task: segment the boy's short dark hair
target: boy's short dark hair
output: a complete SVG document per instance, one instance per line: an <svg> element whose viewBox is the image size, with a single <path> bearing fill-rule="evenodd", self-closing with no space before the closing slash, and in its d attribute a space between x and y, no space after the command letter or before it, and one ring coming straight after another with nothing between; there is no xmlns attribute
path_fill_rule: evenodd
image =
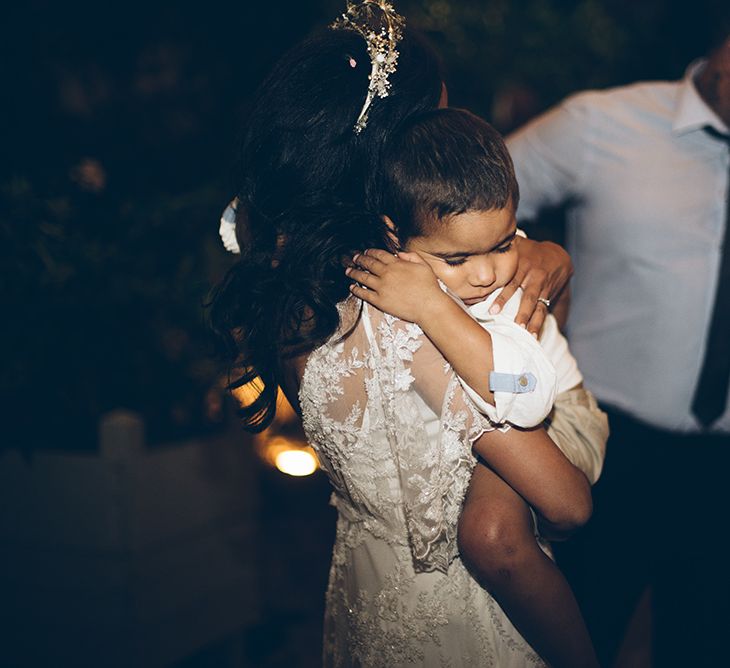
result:
<svg viewBox="0 0 730 668"><path fill-rule="evenodd" d="M509 206L518 207L519 191L511 159L501 135L484 120L465 110L452 108L445 108L426 112L408 120L387 147L384 161L382 213L387 214L395 224L399 241L403 243L412 237L421 235L430 226L447 217L469 211L485 211L499 209Z"/></svg>

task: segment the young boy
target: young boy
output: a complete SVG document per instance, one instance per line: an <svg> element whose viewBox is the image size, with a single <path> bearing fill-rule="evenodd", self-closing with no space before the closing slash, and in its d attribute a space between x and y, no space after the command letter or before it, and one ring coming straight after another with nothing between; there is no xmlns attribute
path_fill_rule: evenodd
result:
<svg viewBox="0 0 730 668"><path fill-rule="evenodd" d="M536 427L550 414L552 423L549 433L563 452L594 483L600 473L607 434L606 420L590 394L581 387L582 378L553 317L548 316L538 341L512 321L521 295L516 294L498 316L488 312L500 289L513 278L517 268L515 211L519 195L511 162L501 137L486 122L464 111L444 108L410 121L390 147L385 161L383 208L397 254L374 249L355 257L348 274L355 282L352 293L383 311L418 324L460 376L463 385L481 411L500 429ZM459 538L462 555L480 581L489 588L530 643L552 663L584 666L591 649L572 593L560 573L535 546L533 519L545 536L557 539L574 527L554 526L549 519L525 512L526 502L492 471L480 465L475 470L460 521Z"/></svg>

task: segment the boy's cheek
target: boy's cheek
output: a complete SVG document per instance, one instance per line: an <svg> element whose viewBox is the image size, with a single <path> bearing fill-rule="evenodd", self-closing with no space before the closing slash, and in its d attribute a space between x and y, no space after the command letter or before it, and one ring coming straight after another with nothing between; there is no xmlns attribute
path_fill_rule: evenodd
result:
<svg viewBox="0 0 730 668"><path fill-rule="evenodd" d="M516 257L514 261L502 266L498 271L498 279L490 292L505 286L514 278L517 272L518 264Z"/></svg>

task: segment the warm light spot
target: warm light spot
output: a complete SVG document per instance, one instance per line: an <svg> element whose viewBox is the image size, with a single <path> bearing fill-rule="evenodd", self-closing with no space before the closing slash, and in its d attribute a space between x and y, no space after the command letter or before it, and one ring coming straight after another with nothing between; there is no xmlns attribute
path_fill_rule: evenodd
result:
<svg viewBox="0 0 730 668"><path fill-rule="evenodd" d="M313 449L307 443L299 425L299 419L279 387L277 393L277 414L271 425L253 439L254 447L259 457L267 464L288 475L295 476L309 476L319 468L319 462ZM261 381L259 377L232 392L236 399L243 405L248 405L258 397L261 387Z"/></svg>
<svg viewBox="0 0 730 668"><path fill-rule="evenodd" d="M267 435L265 431L255 439L255 447L258 454L266 463L284 473L295 476L303 476L310 475L319 468L319 463L313 449L303 440L277 435Z"/></svg>
<svg viewBox="0 0 730 668"><path fill-rule="evenodd" d="M277 455L275 459L275 464L278 470L286 474L293 476L304 476L311 475L317 468L317 462L314 456L306 450L284 450Z"/></svg>

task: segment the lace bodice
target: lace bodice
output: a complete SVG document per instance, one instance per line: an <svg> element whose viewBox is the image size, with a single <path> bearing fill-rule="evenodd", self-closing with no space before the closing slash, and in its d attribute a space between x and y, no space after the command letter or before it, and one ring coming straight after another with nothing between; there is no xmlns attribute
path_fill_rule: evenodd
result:
<svg viewBox="0 0 730 668"><path fill-rule="evenodd" d="M408 666L464 668L471 665L516 668L542 664L488 593L477 584L459 560L456 537L458 517L475 461L470 446L484 431L494 428L468 400L455 373L416 325L404 322L364 305L359 319L359 302L352 298L340 305L341 332L309 356L301 379L299 397L305 431L334 487L333 502L339 513L327 595L324 641L324 666L371 668Z"/></svg>
<svg viewBox="0 0 730 668"><path fill-rule="evenodd" d="M362 522L373 535L411 547L415 570L445 570L456 554L456 523L474 462L470 444L483 432L493 427L466 399L456 376L417 325L401 321L365 306L354 331L343 340L338 333L328 343L312 353L306 365L300 389L300 400L305 430L335 488L334 501L339 511L353 521ZM340 308L345 327L355 316L356 302L352 298Z"/></svg>

